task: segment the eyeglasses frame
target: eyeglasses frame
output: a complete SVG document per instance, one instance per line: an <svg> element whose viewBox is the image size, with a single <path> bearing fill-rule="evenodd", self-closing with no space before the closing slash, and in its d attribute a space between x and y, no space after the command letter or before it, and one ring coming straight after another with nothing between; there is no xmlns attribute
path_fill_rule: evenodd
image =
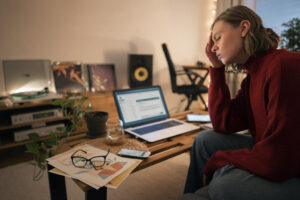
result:
<svg viewBox="0 0 300 200"><path fill-rule="evenodd" d="M110 153L110 149L108 149L106 155L100 156L94 156L90 158L86 158L81 156L75 156L76 153L81 151L82 152L86 154L87 152L81 149L78 149L78 150L74 152L71 156L72 163L75 167L80 168L85 168L88 162L92 165L95 170L99 170L95 167L103 167L105 165L106 161L106 159L109 153ZM93 162L91 160L95 158L97 158L98 157L103 157L104 159L104 161L102 165L100 166L94 166ZM73 160L75 158L80 158L85 160L85 165L83 166L76 166L76 165Z"/></svg>

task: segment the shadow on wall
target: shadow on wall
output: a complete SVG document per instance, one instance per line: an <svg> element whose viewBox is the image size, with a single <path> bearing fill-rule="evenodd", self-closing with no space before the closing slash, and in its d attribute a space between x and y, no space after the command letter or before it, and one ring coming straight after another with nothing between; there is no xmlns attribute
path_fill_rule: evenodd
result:
<svg viewBox="0 0 300 200"><path fill-rule="evenodd" d="M129 53L132 54L149 54L153 55L153 85L160 85L163 91L164 96L170 113L175 113L180 111L183 110L183 106L181 100L183 99L182 96L175 94L172 93L171 85L168 68L163 52L161 48L161 43L157 46L152 42L148 40L142 38L134 37L136 38L132 38L130 43L129 44L130 49Z"/></svg>
<svg viewBox="0 0 300 200"><path fill-rule="evenodd" d="M119 89L128 87L127 80L127 63L125 62L127 59L127 51L125 50L105 50L104 53L104 62L111 63L115 65L115 68L117 87Z"/></svg>
<svg viewBox="0 0 300 200"><path fill-rule="evenodd" d="M140 38L132 38L129 42L121 41L112 41L111 44L112 44L109 50L104 50L104 62L111 63L115 64L117 83L117 88L127 88L129 87L128 78L128 71L129 71L128 67L129 59L128 61L129 54L150 54L154 56L154 55L153 44L148 40ZM154 72L155 70L155 63L156 62L153 62L153 66ZM152 61L155 61L155 57L154 58L154 60Z"/></svg>
<svg viewBox="0 0 300 200"><path fill-rule="evenodd" d="M105 49L103 54L104 58L104 62L109 63L115 64L116 75L117 81L117 88L120 89L129 87L128 77L129 69L128 62L129 54L149 54L153 55L153 85L160 85L163 91L167 105L167 106L171 113L175 113L180 111L184 109L185 100L185 96L174 94L172 92L169 74L167 65L160 46L156 47L154 45L151 41L141 38L135 37L131 38L129 42L118 40L105 41L107 44L110 43L109 48Z"/></svg>

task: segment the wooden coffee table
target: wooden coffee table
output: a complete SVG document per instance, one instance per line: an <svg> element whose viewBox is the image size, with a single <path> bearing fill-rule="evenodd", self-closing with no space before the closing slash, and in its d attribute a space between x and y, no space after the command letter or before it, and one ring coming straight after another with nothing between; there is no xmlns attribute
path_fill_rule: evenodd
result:
<svg viewBox="0 0 300 200"><path fill-rule="evenodd" d="M145 143L151 153L151 155L148 159L143 161L133 172L135 172L145 168L151 167L151 166L188 151L190 150L193 144L195 138L202 129L200 129L170 138L156 142L152 143ZM61 199L67 199L66 191L65 178L64 176L57 175L52 173L48 173L49 182L51 198L52 200ZM107 199L107 187L102 187L97 190L91 187L80 181L73 179L76 183L85 193L85 199L89 200L98 199ZM88 138L84 136L78 136L78 138L74 138L73 140L68 142L65 150L69 149L76 145L88 142ZM189 111L183 112L176 114L171 115L172 118L176 118L182 120L186 120L186 114L191 113L198 113L207 114L206 112L198 110L193 111ZM53 167L49 166L49 170ZM130 135L126 137L131 137Z"/></svg>

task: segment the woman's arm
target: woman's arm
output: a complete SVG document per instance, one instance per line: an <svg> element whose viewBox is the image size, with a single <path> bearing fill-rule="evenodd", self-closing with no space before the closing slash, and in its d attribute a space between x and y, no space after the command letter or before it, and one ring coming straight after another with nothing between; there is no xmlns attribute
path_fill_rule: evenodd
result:
<svg viewBox="0 0 300 200"><path fill-rule="evenodd" d="M225 79L225 75L224 68L210 68L210 85L208 95L209 99L209 112L212 122L215 131L230 133L240 131L249 128L248 125L247 109L248 98L247 93L249 81L248 77L244 79L241 85L241 88L238 92L237 96L233 99L231 99L230 93L227 85Z"/></svg>
<svg viewBox="0 0 300 200"><path fill-rule="evenodd" d="M268 98L267 109L267 117L266 126L262 133L257 133L259 137L257 142L252 149L245 149L225 151L219 151L214 154L207 163L205 167L205 172L209 178L213 175L214 171L226 165L233 165L235 166L272 181L283 181L296 176L300 174L300 158L299 160L300 147L299 143L300 139L300 119L299 115L300 111L300 83L299 79L300 75L300 69L299 65L300 61L300 56L299 59L282 64L282 67L276 69L276 73L272 67L270 71L271 75L267 81L268 88L267 93Z"/></svg>

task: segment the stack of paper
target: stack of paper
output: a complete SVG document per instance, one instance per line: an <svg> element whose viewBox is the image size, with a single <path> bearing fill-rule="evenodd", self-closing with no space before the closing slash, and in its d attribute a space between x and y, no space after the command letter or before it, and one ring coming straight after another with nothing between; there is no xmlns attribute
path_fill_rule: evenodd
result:
<svg viewBox="0 0 300 200"><path fill-rule="evenodd" d="M107 151L102 150L86 144L81 146L78 146L70 150L47 159L50 165L55 167L51 172L73 178L77 179L96 189L98 189L103 186L106 186L112 188L117 188L120 184L137 166L141 161L127 158L120 157L112 153L109 153L106 159L106 164L101 169L97 170L92 167L93 166L88 165L84 168L79 168L74 166L71 159L71 155L79 149L83 150L88 153L83 156L86 158L92 158L93 156L106 155Z"/></svg>

